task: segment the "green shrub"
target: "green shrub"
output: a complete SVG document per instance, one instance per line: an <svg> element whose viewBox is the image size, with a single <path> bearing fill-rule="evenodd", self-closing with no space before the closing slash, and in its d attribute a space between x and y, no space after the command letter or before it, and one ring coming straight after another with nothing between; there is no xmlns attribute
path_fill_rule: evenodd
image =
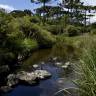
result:
<svg viewBox="0 0 96 96"><path fill-rule="evenodd" d="M56 34L60 34L64 32L64 28L60 25L48 25L44 28L53 34L58 35Z"/></svg>
<svg viewBox="0 0 96 96"><path fill-rule="evenodd" d="M80 31L79 28L71 25L70 25L68 26L67 26L65 34L69 36L75 36L80 35Z"/></svg>
<svg viewBox="0 0 96 96"><path fill-rule="evenodd" d="M40 17L34 16L31 17L31 22L34 23L40 23L41 19L40 21Z"/></svg>
<svg viewBox="0 0 96 96"><path fill-rule="evenodd" d="M15 43L11 45L13 45L13 51L16 51L14 52L18 54L29 53L31 51L33 51L37 49L38 48L38 44L37 41L29 38L27 38L23 39L19 40L19 39L14 41L13 43Z"/></svg>
<svg viewBox="0 0 96 96"><path fill-rule="evenodd" d="M41 31L37 33L37 40L41 47L43 46L44 47L51 47L56 41L56 39L54 35L53 35L49 32L45 30L39 30Z"/></svg>
<svg viewBox="0 0 96 96"><path fill-rule="evenodd" d="M93 35L95 34L96 36L96 29L92 29L91 32L92 36Z"/></svg>
<svg viewBox="0 0 96 96"><path fill-rule="evenodd" d="M56 40L55 36L46 30L45 30L37 25L36 24L32 24L31 29L32 33L32 37L30 38L34 38L34 39L38 41L36 42L38 42L40 47L43 47L41 46L45 47L49 47L53 45L56 41Z"/></svg>
<svg viewBox="0 0 96 96"><path fill-rule="evenodd" d="M33 18L34 20L35 17L30 18L29 16L24 16L24 18L22 18L18 21L20 21L20 26L22 30L23 34L24 32L25 37L29 38L33 38L31 37L39 30L38 26L39 27L38 25L33 23L31 20Z"/></svg>
<svg viewBox="0 0 96 96"><path fill-rule="evenodd" d="M15 38L13 39L21 38L19 39L24 38L24 34L23 33L20 29L20 21L19 23L18 19L13 19L8 23L7 27L6 32L7 30L7 36L10 38Z"/></svg>
<svg viewBox="0 0 96 96"><path fill-rule="evenodd" d="M29 38L25 38L22 43L22 46L23 52L29 52L37 49L38 48L38 44L37 41Z"/></svg>

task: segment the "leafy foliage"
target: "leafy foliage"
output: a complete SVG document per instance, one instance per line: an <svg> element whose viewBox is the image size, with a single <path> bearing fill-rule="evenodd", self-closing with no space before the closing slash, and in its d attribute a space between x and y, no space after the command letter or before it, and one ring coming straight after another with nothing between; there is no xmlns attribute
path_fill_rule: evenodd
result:
<svg viewBox="0 0 96 96"><path fill-rule="evenodd" d="M56 42L56 38L49 32L45 31L47 30L43 30L37 33L37 40L39 43L41 47L50 47Z"/></svg>
<svg viewBox="0 0 96 96"><path fill-rule="evenodd" d="M69 36L75 36L80 35L80 30L78 29L80 28L70 25L68 26L67 26L66 30L66 34Z"/></svg>
<svg viewBox="0 0 96 96"><path fill-rule="evenodd" d="M85 6L80 0L65 0L66 2L63 2L62 4L58 4L58 6L52 6L50 5L48 6L45 4L52 1L51 0L31 0L32 3L34 3L35 2L37 4L37 3L42 3L43 4L43 7L35 9L35 12L33 13L29 10L28 9L25 9L24 11L21 11L21 10L15 10L9 13L6 13L6 11L2 9L0 9L0 67L4 65L8 65L11 68L11 66L14 66L14 64L18 63L18 61L19 61L30 55L29 54L35 50L39 49L39 48L49 48L49 47L53 47L53 53L55 56L59 56L65 57L63 59L70 60L74 58L75 58L75 60L79 60L77 59L82 54L81 59L80 60L84 62L80 62L80 68L82 69L79 71L82 72L82 75L80 75L81 78L76 83L78 85L79 88L81 93L80 94L81 96L95 96L96 93L96 46L93 47L90 47L91 45L90 46L86 46L92 39L94 37L94 38L96 38L94 37L96 33L96 24L94 23L94 24L87 25L87 19L90 19L93 15L90 14L90 16L87 15L88 12L91 13L91 10L93 11L96 11L96 6ZM84 36L90 35L89 33L93 34L93 35L91 35L93 37L89 38L89 41L85 43L81 40L86 39ZM87 52L85 52L86 50L83 52L83 51L81 51L83 48L89 48L87 49ZM95 45L96 42L91 42L92 45ZM54 52L54 48L58 51ZM55 44L55 46L53 47L53 44ZM66 8L67 10L64 10ZM75 58L77 56L77 58Z"/></svg>

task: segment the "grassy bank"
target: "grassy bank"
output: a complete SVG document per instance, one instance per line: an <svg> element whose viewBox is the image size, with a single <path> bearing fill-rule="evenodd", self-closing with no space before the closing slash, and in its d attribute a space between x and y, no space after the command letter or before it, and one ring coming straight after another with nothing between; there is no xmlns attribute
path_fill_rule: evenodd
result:
<svg viewBox="0 0 96 96"><path fill-rule="evenodd" d="M66 54L68 54L63 56L69 56L67 55L71 53L74 55L70 55L73 57L71 59L70 56L68 58L71 62L75 60L77 61L77 64L75 64L76 68L76 73L78 77L78 79L74 82L78 88L75 90L79 91L79 94L77 95L82 96L96 96L96 35L92 35L86 34L87 35L72 37L68 37L60 36L58 37L59 43L58 41L57 47L58 49L58 47L61 48L60 46L64 47L63 48L63 50L61 53L64 54L62 53L63 51L65 55ZM70 48L71 51L68 51L68 46L72 46ZM67 52L66 49L66 45L67 47Z"/></svg>
<svg viewBox="0 0 96 96"><path fill-rule="evenodd" d="M79 89L79 92L80 96L96 96L96 44L95 46L96 42L96 39L95 38L93 39L88 39L85 41L84 41L86 44L84 48L82 50L82 54L79 59L79 63L78 68L79 69L78 71L79 75L78 73L79 79L75 81L77 82L75 82Z"/></svg>

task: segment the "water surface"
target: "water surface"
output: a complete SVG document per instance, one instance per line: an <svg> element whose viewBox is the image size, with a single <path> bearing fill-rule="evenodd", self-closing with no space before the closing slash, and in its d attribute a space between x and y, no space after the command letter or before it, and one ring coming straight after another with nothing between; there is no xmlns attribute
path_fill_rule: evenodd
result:
<svg viewBox="0 0 96 96"><path fill-rule="evenodd" d="M10 92L3 95L4 96L54 96L56 92L57 92L62 89L72 87L76 87L72 82L72 80L76 79L75 78L74 71L71 67L67 70L63 69L60 67L54 65L53 62L47 62L47 61L52 54L51 53L51 49L46 49L44 50L40 50L36 52L33 53L32 56L25 61L20 70L25 70L29 71L30 70L31 72L32 68L32 65L35 64L39 64L40 67L37 69L41 69L41 68L46 70L50 72L52 75L53 76L49 79L45 80L41 80L39 84L35 86L27 86L19 85L15 87L13 91ZM74 96L76 95L72 93L71 95L65 94L65 92L62 92L56 95L57 96Z"/></svg>

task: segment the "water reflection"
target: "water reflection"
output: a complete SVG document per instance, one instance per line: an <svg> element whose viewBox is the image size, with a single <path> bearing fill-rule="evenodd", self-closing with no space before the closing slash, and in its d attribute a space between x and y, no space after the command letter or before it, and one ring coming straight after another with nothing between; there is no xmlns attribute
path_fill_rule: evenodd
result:
<svg viewBox="0 0 96 96"><path fill-rule="evenodd" d="M30 67L31 69L33 64L38 64L42 63L43 60L45 62L50 56L51 58L51 50L53 49L45 49L41 50L43 49L37 51L33 53L32 54L30 58L29 58L25 61L24 62L21 68L27 70L28 69L29 71Z"/></svg>

